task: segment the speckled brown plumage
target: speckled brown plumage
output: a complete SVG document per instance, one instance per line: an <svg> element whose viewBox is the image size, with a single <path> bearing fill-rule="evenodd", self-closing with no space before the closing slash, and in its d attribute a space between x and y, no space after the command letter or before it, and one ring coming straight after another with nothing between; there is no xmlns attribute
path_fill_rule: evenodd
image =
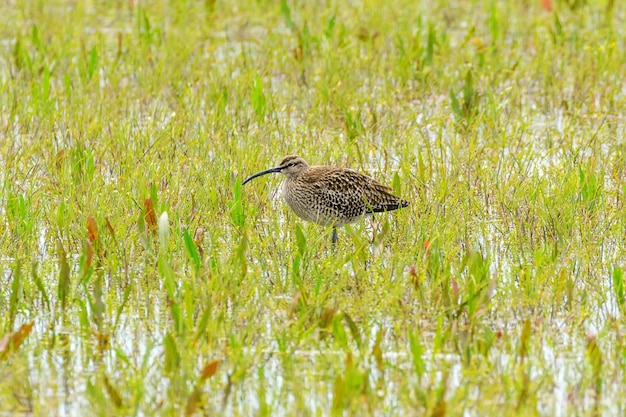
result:
<svg viewBox="0 0 626 417"><path fill-rule="evenodd" d="M244 184L256 177L275 172L281 172L287 176L283 186L283 198L289 206L300 218L325 226L339 227L359 220L365 215L380 212L391 211L408 206L408 202L392 194L392 190L373 179L350 169L324 166L309 166L303 158L293 155L283 159L278 167L263 171L253 175L245 180ZM332 241L336 239L335 233Z"/></svg>

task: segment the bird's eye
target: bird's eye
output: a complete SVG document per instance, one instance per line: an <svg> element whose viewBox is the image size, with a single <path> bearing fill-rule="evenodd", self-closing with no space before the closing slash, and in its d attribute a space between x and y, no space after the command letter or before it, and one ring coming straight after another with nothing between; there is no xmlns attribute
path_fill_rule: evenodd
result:
<svg viewBox="0 0 626 417"><path fill-rule="evenodd" d="M292 167L296 165L294 164L296 163L292 162L287 165L288 167Z"/></svg>

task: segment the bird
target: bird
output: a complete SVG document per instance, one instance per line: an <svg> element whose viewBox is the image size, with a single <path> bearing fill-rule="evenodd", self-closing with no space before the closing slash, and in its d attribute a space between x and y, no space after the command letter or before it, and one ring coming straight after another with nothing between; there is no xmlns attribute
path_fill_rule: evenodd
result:
<svg viewBox="0 0 626 417"><path fill-rule="evenodd" d="M258 177L272 173L283 173L286 177L282 189L283 198L289 207L303 220L312 222L325 227L333 226L332 244L337 243L337 228L358 221L365 216L381 212L386 212L407 207L409 202L392 194L393 190L368 176L357 172L352 169L328 166L310 166L302 157L295 155L285 156L278 166L251 175L242 182L242 186Z"/></svg>

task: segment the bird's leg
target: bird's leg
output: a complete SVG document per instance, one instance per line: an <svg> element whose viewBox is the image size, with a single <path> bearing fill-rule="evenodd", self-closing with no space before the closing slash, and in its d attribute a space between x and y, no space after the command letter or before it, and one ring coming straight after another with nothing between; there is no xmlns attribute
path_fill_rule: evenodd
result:
<svg viewBox="0 0 626 417"><path fill-rule="evenodd" d="M336 227L333 227L332 242L333 245L335 245L337 241L337 231Z"/></svg>

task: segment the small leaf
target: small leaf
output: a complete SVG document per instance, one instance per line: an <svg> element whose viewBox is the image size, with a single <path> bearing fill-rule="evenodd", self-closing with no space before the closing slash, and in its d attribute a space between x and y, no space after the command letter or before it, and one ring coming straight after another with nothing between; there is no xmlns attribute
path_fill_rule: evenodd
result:
<svg viewBox="0 0 626 417"><path fill-rule="evenodd" d="M439 386L436 392L436 402L432 411L431 417L445 417L447 414L446 390L447 390L449 374L446 372L443 376Z"/></svg>
<svg viewBox="0 0 626 417"><path fill-rule="evenodd" d="M234 189L234 197L233 201L229 202L230 214L231 219L235 225L235 226L240 227L244 226L245 222L245 216L244 211L242 206L241 195L241 182L235 182Z"/></svg>
<svg viewBox="0 0 626 417"><path fill-rule="evenodd" d="M302 309L304 302L302 299L302 295L301 291L298 291L294 296L291 301L290 303L289 312L290 316L292 316L296 314Z"/></svg>
<svg viewBox="0 0 626 417"><path fill-rule="evenodd" d="M194 232L193 242L198 252L199 258L199 259L203 257L204 255L204 250L202 246L204 243L204 238L205 232L204 228L200 227L197 227L195 233Z"/></svg>
<svg viewBox="0 0 626 417"><path fill-rule="evenodd" d="M450 279L450 282L452 286L453 291L456 297L460 296L459 295L459 287L456 281L452 276Z"/></svg>
<svg viewBox="0 0 626 417"><path fill-rule="evenodd" d="M16 316L17 312L18 305L23 296L23 287L21 267L21 263L18 258L14 270L12 283L11 287L9 307L9 326L13 327L14 320Z"/></svg>
<svg viewBox="0 0 626 417"><path fill-rule="evenodd" d="M554 31L556 40L561 42L564 36L563 28L557 13L554 13L554 25L555 29Z"/></svg>
<svg viewBox="0 0 626 417"><path fill-rule="evenodd" d="M5 335L0 341L0 361L4 361L14 352L20 347L23 342L29 335L35 322L31 322L22 325L18 331Z"/></svg>
<svg viewBox="0 0 626 417"><path fill-rule="evenodd" d="M98 237L98 230L96 222L93 216L89 216L87 220L87 229L88 237L91 241L92 242L96 241Z"/></svg>
<svg viewBox="0 0 626 417"><path fill-rule="evenodd" d="M48 310L50 309L50 301L43 281L37 272L37 263L33 262L31 270L31 275L32 279L39 291Z"/></svg>
<svg viewBox="0 0 626 417"><path fill-rule="evenodd" d="M519 348L518 355L523 362L528 353L529 346L528 346L531 333L531 326L530 319L527 318L524 322L522 330L520 336L519 344Z"/></svg>
<svg viewBox="0 0 626 417"><path fill-rule="evenodd" d="M259 119L263 119L265 116L267 108L267 100L265 95L262 81L260 77L257 73L252 86L251 99L254 110L256 114Z"/></svg>
<svg viewBox="0 0 626 417"><path fill-rule="evenodd" d="M452 89L450 89L450 94L451 106L454 113L457 117L462 118L463 114L458 100Z"/></svg>
<svg viewBox="0 0 626 417"><path fill-rule="evenodd" d="M335 309L327 307L326 306L320 315L320 319L319 324L320 328L326 328L331 324L333 319L337 313Z"/></svg>
<svg viewBox="0 0 626 417"><path fill-rule="evenodd" d="M88 80L91 80L93 77L97 68L98 56L97 49L95 45L91 50L88 65Z"/></svg>
<svg viewBox="0 0 626 417"><path fill-rule="evenodd" d="M286 0L281 0L281 12L285 21L285 24L289 29L294 30L296 29L296 26L291 17L291 11L288 5Z"/></svg>
<svg viewBox="0 0 626 417"><path fill-rule="evenodd" d="M185 416L190 417L188 416L192 416L195 412L197 408L197 406L200 400L201 391L199 388L195 388L191 395L189 396L185 409Z"/></svg>
<svg viewBox="0 0 626 417"><path fill-rule="evenodd" d="M82 268L81 281L87 276L91 267L94 253L93 246L90 239L88 237L85 241L85 249Z"/></svg>
<svg viewBox="0 0 626 417"><path fill-rule="evenodd" d="M332 33L335 26L336 20L336 16L334 15L332 15L328 21L326 28L324 31L324 34L326 38L330 38L332 37Z"/></svg>
<svg viewBox="0 0 626 417"><path fill-rule="evenodd" d="M298 253L302 256L303 256L306 250L307 245L305 236L300 225L296 225L296 240L298 249Z"/></svg>
<svg viewBox="0 0 626 417"><path fill-rule="evenodd" d="M194 390L187 400L185 411L185 416L190 416L194 414L198 404L200 400L200 396L202 392L201 387L204 381L215 374L217 370L219 365L222 361L218 359L212 361L204 367L202 371L199 379Z"/></svg>
<svg viewBox="0 0 626 417"><path fill-rule="evenodd" d="M392 188L397 195L400 195L401 193L401 180L397 172L395 172L393 177L392 184Z"/></svg>
<svg viewBox="0 0 626 417"><path fill-rule="evenodd" d="M176 342L173 336L168 332L164 338L165 363L164 368L165 372L170 373L177 369L180 363L180 355L177 348Z"/></svg>
<svg viewBox="0 0 626 417"><path fill-rule="evenodd" d="M427 44L424 62L426 66L432 64L434 53L434 47L436 40L436 35L434 25L430 24L429 26Z"/></svg>
<svg viewBox="0 0 626 417"><path fill-rule="evenodd" d="M205 334L209 320L212 315L211 306L209 305L204 311L200 317L197 323L196 328L196 335L194 339L193 344L195 345L200 338Z"/></svg>
<svg viewBox="0 0 626 417"><path fill-rule="evenodd" d="M108 216L106 217L105 218L106 226L114 241L116 241L115 232L111 224Z"/></svg>
<svg viewBox="0 0 626 417"><path fill-rule="evenodd" d="M188 255L194 266L196 274L198 274L201 266L201 262L199 254L193 239L186 228L183 232L183 238L186 250Z"/></svg>
<svg viewBox="0 0 626 417"><path fill-rule="evenodd" d="M145 210L144 214L144 218L147 225L150 230L154 230L157 225L157 219L154 207L152 198L148 197L144 202L144 206Z"/></svg>
<svg viewBox="0 0 626 417"><path fill-rule="evenodd" d="M425 365L423 357L423 347L418 333L411 332L409 335L409 343L412 359L414 371L420 382L425 370Z"/></svg>
<svg viewBox="0 0 626 417"><path fill-rule="evenodd" d="M625 292L623 276L623 272L622 267L616 266L613 271L613 287L618 306L622 310L625 306L626 299Z"/></svg>
<svg viewBox="0 0 626 417"><path fill-rule="evenodd" d="M347 325L349 330L357 344L357 345L360 349L361 343L361 338L357 325L347 313L343 314L344 321L345 321Z"/></svg>
<svg viewBox="0 0 626 417"><path fill-rule="evenodd" d="M474 86L472 71L468 70L466 74L465 81L463 88L463 95L465 115L469 115L474 108L476 103L475 97L476 97Z"/></svg>
<svg viewBox="0 0 626 417"><path fill-rule="evenodd" d="M602 387L603 383L602 372L604 359L603 358L603 354L597 341L597 337L594 335L589 335L587 338L587 354L589 363L592 369L592 373L594 381L594 386L596 398L599 398L602 392Z"/></svg>
<svg viewBox="0 0 626 417"><path fill-rule="evenodd" d="M59 261L59 270L58 293L58 297L60 300L62 309L64 309L66 302L70 289L70 267L68 262L66 253L60 240L57 240L57 250Z"/></svg>
<svg viewBox="0 0 626 417"><path fill-rule="evenodd" d="M105 374L104 377L104 383L106 390L108 393L113 403L117 408L121 408L123 405L123 401L121 395L120 395L118 390L111 384L107 376Z"/></svg>
<svg viewBox="0 0 626 417"><path fill-rule="evenodd" d="M63 165L63 163L66 158L66 154L64 149L60 149L62 150L58 151L55 157L54 162L55 166L57 169L61 169Z"/></svg>
<svg viewBox="0 0 626 417"><path fill-rule="evenodd" d="M215 359L206 365L203 369L201 373L200 380L200 382L204 382L207 379L212 376L216 373L218 368L222 361L218 359Z"/></svg>

